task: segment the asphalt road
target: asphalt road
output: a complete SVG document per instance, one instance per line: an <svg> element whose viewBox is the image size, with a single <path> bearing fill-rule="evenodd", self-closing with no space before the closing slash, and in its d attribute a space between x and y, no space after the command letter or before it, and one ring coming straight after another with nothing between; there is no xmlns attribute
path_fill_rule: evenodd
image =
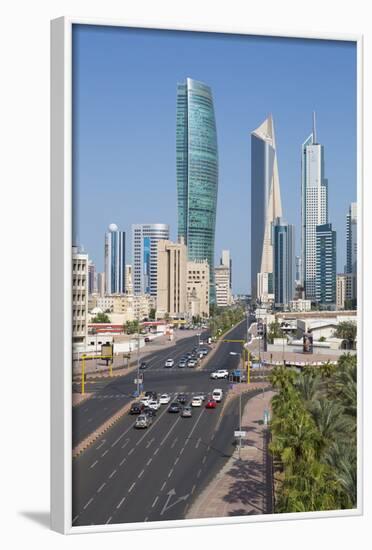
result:
<svg viewBox="0 0 372 550"><path fill-rule="evenodd" d="M216 409L194 408L192 418L183 418L178 414L168 413L166 404L161 406L152 424L147 430L136 430L133 426L136 417L128 415L116 424L100 439L73 462L73 525L83 525L113 523L125 523L179 519L183 518L194 498L223 465L233 451L233 432L238 426L238 411L237 404L234 400L221 415L221 405ZM156 368L155 364L145 372L145 389L153 389L159 393L168 392L174 397L180 392L186 392L191 402L193 393L210 392L218 386L227 392L229 384L226 380L210 380L209 371L219 368L235 369L239 361L239 355L230 355L231 351L240 353L241 347L238 343L222 344L206 370ZM131 381L120 379L112 383L116 391L125 393ZM243 322L229 336L232 340L245 336L246 326ZM181 356L185 350L178 350ZM195 345L188 342L187 347ZM93 403L101 402L97 398Z"/></svg>

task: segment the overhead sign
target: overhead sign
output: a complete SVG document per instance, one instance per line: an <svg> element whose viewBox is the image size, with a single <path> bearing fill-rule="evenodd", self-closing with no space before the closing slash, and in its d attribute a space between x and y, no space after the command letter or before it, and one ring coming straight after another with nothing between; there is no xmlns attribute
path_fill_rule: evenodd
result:
<svg viewBox="0 0 372 550"><path fill-rule="evenodd" d="M234 431L234 437L245 437L246 435L246 431Z"/></svg>

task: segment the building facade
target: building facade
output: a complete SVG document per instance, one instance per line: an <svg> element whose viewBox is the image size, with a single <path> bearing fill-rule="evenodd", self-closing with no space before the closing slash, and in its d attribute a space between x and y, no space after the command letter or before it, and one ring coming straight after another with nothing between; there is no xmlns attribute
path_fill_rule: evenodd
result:
<svg viewBox="0 0 372 550"><path fill-rule="evenodd" d="M90 295L96 293L97 291L97 276L96 269L95 265L92 260L89 260L88 265L88 292Z"/></svg>
<svg viewBox="0 0 372 550"><path fill-rule="evenodd" d="M293 312L307 312L311 311L311 300L297 299L289 302L289 310Z"/></svg>
<svg viewBox="0 0 372 550"><path fill-rule="evenodd" d="M273 268L273 252L271 234L271 225L274 219L282 215L281 199L274 127L271 114L260 126L251 133L251 290L252 300L259 300L265 302L273 298L272 278Z"/></svg>
<svg viewBox="0 0 372 550"><path fill-rule="evenodd" d="M229 286L231 294L232 294L232 261L230 253L230 250L222 250L221 258L220 263L222 265L229 268Z"/></svg>
<svg viewBox="0 0 372 550"><path fill-rule="evenodd" d="M295 259L295 284L298 286L302 286L302 259L300 256L296 256Z"/></svg>
<svg viewBox="0 0 372 550"><path fill-rule="evenodd" d="M198 316L205 318L209 318L209 308L210 302L209 298L210 284L210 270L208 260L187 261L187 313L191 316Z"/></svg>
<svg viewBox="0 0 372 550"><path fill-rule="evenodd" d="M125 293L125 232L119 230L118 226L115 224L110 224L105 235L105 248L104 252L105 262L105 288L106 294Z"/></svg>
<svg viewBox="0 0 372 550"><path fill-rule="evenodd" d="M105 272L101 272L97 274L97 294L101 297L103 297L105 294Z"/></svg>
<svg viewBox="0 0 372 550"><path fill-rule="evenodd" d="M89 263L88 255L80 252L78 247L73 246L72 249L72 338L73 350L85 350L88 328L88 261Z"/></svg>
<svg viewBox="0 0 372 550"><path fill-rule="evenodd" d="M316 230L316 302L322 305L336 305L336 232L332 228L332 224L317 225Z"/></svg>
<svg viewBox="0 0 372 550"><path fill-rule="evenodd" d="M157 246L159 240L169 240L169 225L165 224L136 224L132 226L132 264L133 287L134 294L149 294L156 299L157 285Z"/></svg>
<svg viewBox="0 0 372 550"><path fill-rule="evenodd" d="M289 302L293 300L295 287L294 241L294 226L290 225L278 218L276 218L273 223L272 231L273 247L273 276L275 303L275 307L287 307Z"/></svg>
<svg viewBox="0 0 372 550"><path fill-rule="evenodd" d="M336 275L336 307L338 310L347 309L351 309L355 307L356 287L356 274L352 273L344 273Z"/></svg>
<svg viewBox="0 0 372 550"><path fill-rule="evenodd" d="M210 267L211 276L210 285L210 294L211 302L215 301L213 273L216 214L218 183L218 162L217 135L212 92L210 87L203 83L187 78L185 83L179 83L177 87L176 144L176 163L178 210L178 238L183 238L187 247L189 260L207 260Z"/></svg>
<svg viewBox="0 0 372 550"><path fill-rule="evenodd" d="M133 294L133 274L132 265L130 264L126 264L125 269L125 293L128 294Z"/></svg>
<svg viewBox="0 0 372 550"><path fill-rule="evenodd" d="M96 301L96 307L104 312L124 315L123 316L124 322L128 321L141 320L148 318L150 313L150 309L154 307L155 303L153 298L147 294L138 295L118 294L116 295L110 295L102 297L98 297Z"/></svg>
<svg viewBox="0 0 372 550"><path fill-rule="evenodd" d="M186 314L186 285L187 263L187 249L185 243L174 243L170 241L158 240L157 265L157 277L156 318L163 318L167 314L172 317Z"/></svg>
<svg viewBox="0 0 372 550"><path fill-rule="evenodd" d="M349 210L347 215L346 228L346 273L357 273L357 203L350 203Z"/></svg>
<svg viewBox="0 0 372 550"><path fill-rule="evenodd" d="M230 277L230 271L228 267L224 265L220 265L214 268L215 280L216 304L219 307L223 307L231 305L231 300Z"/></svg>
<svg viewBox="0 0 372 550"><path fill-rule="evenodd" d="M302 198L301 219L302 279L306 298L315 301L316 297L317 245L317 225L328 224L328 182L324 175L324 147L317 142L315 119L314 113L313 124L313 131L302 146L301 168L302 180L301 194Z"/></svg>

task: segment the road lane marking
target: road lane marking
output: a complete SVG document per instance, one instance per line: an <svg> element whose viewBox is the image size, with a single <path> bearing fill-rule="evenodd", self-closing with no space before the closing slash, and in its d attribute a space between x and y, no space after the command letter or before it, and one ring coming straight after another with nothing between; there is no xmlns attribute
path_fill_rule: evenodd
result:
<svg viewBox="0 0 372 550"><path fill-rule="evenodd" d="M121 447L122 449L126 447L126 445L130 442L130 438L127 438L124 443Z"/></svg>
<svg viewBox="0 0 372 550"><path fill-rule="evenodd" d="M166 481L165 481L162 486L160 490L160 491L164 491L162 490L164 489L166 485Z"/></svg>
<svg viewBox="0 0 372 550"><path fill-rule="evenodd" d="M121 466L126 462L126 458L124 457L122 461L121 461L119 465Z"/></svg>
<svg viewBox="0 0 372 550"><path fill-rule="evenodd" d="M199 438L196 443L195 448L197 449L198 448L201 441L201 438Z"/></svg>
<svg viewBox="0 0 372 550"><path fill-rule="evenodd" d="M135 448L133 448L129 451L128 456L129 456L134 452Z"/></svg>
<svg viewBox="0 0 372 550"><path fill-rule="evenodd" d="M146 466L149 466L153 459L151 458L147 461Z"/></svg>
<svg viewBox="0 0 372 550"><path fill-rule="evenodd" d="M175 445L178 440L178 437L176 437L172 443L171 447L169 448L173 449Z"/></svg>
<svg viewBox="0 0 372 550"><path fill-rule="evenodd" d="M91 464L90 468L94 468L95 466L98 462L98 460L95 461L95 462Z"/></svg>
<svg viewBox="0 0 372 550"><path fill-rule="evenodd" d="M123 503L126 499L126 497L125 495L116 507L116 509L119 509Z"/></svg>
<svg viewBox="0 0 372 550"><path fill-rule="evenodd" d="M91 503L94 499L92 498L94 497L91 497L88 502L84 505L83 509L85 510Z"/></svg>
<svg viewBox="0 0 372 550"><path fill-rule="evenodd" d="M205 409L203 409L197 420L194 425L189 435L187 439L186 437L185 446L189 440L190 440L191 436L196 428L197 425L205 411Z"/></svg>
<svg viewBox="0 0 372 550"><path fill-rule="evenodd" d="M149 518L148 517L147 515L144 519L144 522L147 522Z"/></svg>
<svg viewBox="0 0 372 550"><path fill-rule="evenodd" d="M196 485L194 484L191 491L191 494L193 494L196 488Z"/></svg>
<svg viewBox="0 0 372 550"><path fill-rule="evenodd" d="M173 430L177 424L180 420L180 417L178 417L178 418L167 433L163 439L160 444L160 446L162 446L169 436L170 434Z"/></svg>
<svg viewBox="0 0 372 550"><path fill-rule="evenodd" d="M106 482L104 482L99 488L97 491L97 493L100 493L106 484Z"/></svg>
<svg viewBox="0 0 372 550"><path fill-rule="evenodd" d="M109 480L110 479L116 474L117 470L116 469L114 470L113 471L109 476Z"/></svg>
<svg viewBox="0 0 372 550"><path fill-rule="evenodd" d="M144 469L138 474L138 478L141 478L144 473L145 470Z"/></svg>
<svg viewBox="0 0 372 550"><path fill-rule="evenodd" d="M201 470L200 468L197 474L197 478L199 478L202 472L202 468Z"/></svg>
<svg viewBox="0 0 372 550"><path fill-rule="evenodd" d="M202 460L203 465L204 464L206 460L206 455L205 455Z"/></svg>
<svg viewBox="0 0 372 550"><path fill-rule="evenodd" d="M130 493L133 489L136 484L134 481L128 490L128 493Z"/></svg>
<svg viewBox="0 0 372 550"><path fill-rule="evenodd" d="M182 447L179 453L180 456L184 451L184 447Z"/></svg>
<svg viewBox="0 0 372 550"><path fill-rule="evenodd" d="M77 520L79 517L79 515L78 515L73 518L72 522L73 524L76 520L77 522Z"/></svg>
<svg viewBox="0 0 372 550"><path fill-rule="evenodd" d="M112 518L112 516L110 516L106 522L106 524L110 523L110 522Z"/></svg>
<svg viewBox="0 0 372 550"><path fill-rule="evenodd" d="M177 457L174 463L175 466L179 460L179 457Z"/></svg>
<svg viewBox="0 0 372 550"><path fill-rule="evenodd" d="M157 496L154 501L152 505L152 508L154 508L159 498L159 496Z"/></svg>
<svg viewBox="0 0 372 550"><path fill-rule="evenodd" d="M169 470L168 478L170 478L172 474L174 469L172 467L170 471Z"/></svg>
<svg viewBox="0 0 372 550"><path fill-rule="evenodd" d="M154 452L154 457L159 451L159 446Z"/></svg>
<svg viewBox="0 0 372 550"><path fill-rule="evenodd" d="M96 446L96 450L98 450L105 444L106 440L105 438L100 444L97 448Z"/></svg>
<svg viewBox="0 0 372 550"><path fill-rule="evenodd" d="M156 438L152 438L146 445L146 449L148 449L155 439Z"/></svg>
<svg viewBox="0 0 372 550"><path fill-rule="evenodd" d="M101 456L102 457L103 457L110 451L108 449L105 451L104 452Z"/></svg>
<svg viewBox="0 0 372 550"><path fill-rule="evenodd" d="M123 434L116 439L114 443L112 443L111 447L113 447L123 438L126 433L125 431Z"/></svg>
<svg viewBox="0 0 372 550"><path fill-rule="evenodd" d="M148 436L148 435L163 415L167 412L167 408L164 409L164 410L156 420L151 425L145 432L143 436L137 441L136 446L137 446L142 442L144 438Z"/></svg>

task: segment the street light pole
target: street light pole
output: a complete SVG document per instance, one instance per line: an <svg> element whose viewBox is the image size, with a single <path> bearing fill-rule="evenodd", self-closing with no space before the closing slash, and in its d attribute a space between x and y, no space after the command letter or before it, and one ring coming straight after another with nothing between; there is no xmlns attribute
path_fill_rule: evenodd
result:
<svg viewBox="0 0 372 550"><path fill-rule="evenodd" d="M137 396L139 396L139 376L140 358L140 334L139 325L140 327L139 320L139 311L138 313L138 317L137 336Z"/></svg>

